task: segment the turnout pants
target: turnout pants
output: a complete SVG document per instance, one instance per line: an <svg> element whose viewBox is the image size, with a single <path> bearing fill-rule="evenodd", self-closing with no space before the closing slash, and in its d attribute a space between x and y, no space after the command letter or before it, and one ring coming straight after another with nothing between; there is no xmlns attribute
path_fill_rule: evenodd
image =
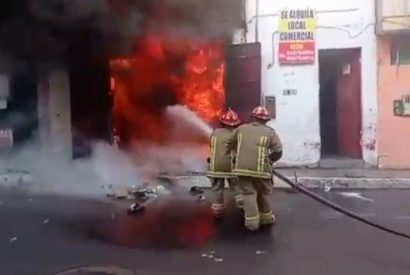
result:
<svg viewBox="0 0 410 275"><path fill-rule="evenodd" d="M218 217L222 215L224 211L225 207L224 193L225 187L225 180L227 180L230 191L233 193L235 201L237 207L242 208L243 204L243 199L242 192L237 182L237 178L211 178L212 185L211 194L211 207L214 215Z"/></svg>
<svg viewBox="0 0 410 275"><path fill-rule="evenodd" d="M275 223L275 217L272 212L272 200L273 184L272 180L268 179L257 178L249 177L244 177L240 176L239 179L239 185L242 190L244 202L243 206L245 219L245 225L249 230L254 231L258 229L260 225L270 225Z"/></svg>

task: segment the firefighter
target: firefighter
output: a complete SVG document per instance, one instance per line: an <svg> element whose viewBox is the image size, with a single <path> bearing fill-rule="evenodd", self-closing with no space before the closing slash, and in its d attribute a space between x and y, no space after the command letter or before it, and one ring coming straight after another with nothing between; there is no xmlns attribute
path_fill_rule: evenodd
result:
<svg viewBox="0 0 410 275"><path fill-rule="evenodd" d="M233 133L234 130L241 122L237 114L233 111L230 108L226 113L221 116L220 121L221 126L213 131L210 138L211 151L211 155L208 159L209 167L207 174L212 183L211 198L211 207L214 214L217 218L221 217L224 211L225 206L224 201L224 193L225 181L227 180L231 191L233 192L236 204L240 208L242 208L243 202L243 198L241 194L241 190L238 185L236 176L232 176L232 172L234 157L233 152L228 152L227 147L228 141Z"/></svg>
<svg viewBox="0 0 410 275"><path fill-rule="evenodd" d="M259 106L253 110L251 115L252 119L251 123L242 125L235 130L228 144L228 150L233 150L236 155L235 165L232 171L234 175L238 176L239 185L242 190L244 203L243 207L245 219L245 227L251 231L255 231L259 229L260 225L273 225L275 222L275 217L272 211L271 203L273 186L272 171L272 165L282 157L282 144L275 130L266 125L270 118L270 113L265 107Z"/></svg>

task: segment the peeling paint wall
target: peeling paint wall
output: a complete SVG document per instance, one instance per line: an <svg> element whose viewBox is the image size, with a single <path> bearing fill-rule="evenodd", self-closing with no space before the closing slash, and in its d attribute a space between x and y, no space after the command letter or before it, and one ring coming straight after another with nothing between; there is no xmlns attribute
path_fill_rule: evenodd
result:
<svg viewBox="0 0 410 275"><path fill-rule="evenodd" d="M314 65L304 66L290 66L282 67L278 65L278 36L279 11L284 8L313 8L317 11L318 25L316 37L316 44L318 49L362 48L362 138L363 158L369 165L377 165L376 127L377 115L377 71L375 25L375 10L374 1L370 0L359 1L355 0L331 1L325 0L296 0L285 2L281 1L259 0L258 19L256 20L256 6L257 0L248 0L246 13L248 32L243 36L238 32L234 37L234 43L249 42L255 42L255 25L257 20L258 39L262 46L262 95L267 96L276 96L277 118L269 123L279 132L284 144L284 156L281 164L287 166L314 165L318 163L320 159L319 90L319 68L317 59ZM284 90L292 90L291 94L285 95Z"/></svg>
<svg viewBox="0 0 410 275"><path fill-rule="evenodd" d="M379 129L378 133L380 158L379 164L379 168L410 169L410 158L409 154L410 142L410 117L406 117L394 116L393 107L393 101L400 99L402 95L410 94L410 65L391 65L390 58L390 47L391 43L390 38L386 37L380 39L379 46L379 75L378 79L379 83Z"/></svg>

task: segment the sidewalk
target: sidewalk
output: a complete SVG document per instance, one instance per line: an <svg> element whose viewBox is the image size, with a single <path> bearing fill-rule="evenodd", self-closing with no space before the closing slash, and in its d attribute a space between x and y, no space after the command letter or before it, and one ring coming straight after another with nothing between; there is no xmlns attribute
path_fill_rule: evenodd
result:
<svg viewBox="0 0 410 275"><path fill-rule="evenodd" d="M319 188L352 189L410 189L410 170L390 170L368 169L299 169L277 169L276 171L288 177L292 180L297 182L302 185L309 188Z"/></svg>
<svg viewBox="0 0 410 275"><path fill-rule="evenodd" d="M29 172L25 171L16 170L12 170L8 169L9 170L0 171L0 186L14 186L31 182L33 180Z"/></svg>
<svg viewBox="0 0 410 275"><path fill-rule="evenodd" d="M410 170L388 170L366 169L308 169L298 168L292 169L289 168L285 169L277 169L276 171L288 177L293 181L310 189L373 189L410 189ZM210 182L204 175L196 175L170 176L161 176L159 179L177 184L187 188L191 186L196 186L205 188L210 187ZM276 188L290 188L288 184L275 177L274 182Z"/></svg>

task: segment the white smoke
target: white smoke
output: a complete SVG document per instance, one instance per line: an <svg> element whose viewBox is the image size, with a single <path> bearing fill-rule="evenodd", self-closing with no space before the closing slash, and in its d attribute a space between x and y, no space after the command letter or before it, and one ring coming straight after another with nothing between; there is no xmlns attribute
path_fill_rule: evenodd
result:
<svg viewBox="0 0 410 275"><path fill-rule="evenodd" d="M200 144L193 142L182 142L181 131L185 139L189 136L208 138L211 128L194 113L185 107L181 106L172 106L167 111L167 117L177 125L172 133L173 141L166 145L162 145L147 143L135 143L129 152L125 152L116 148L105 142L98 142L94 144L91 157L87 159L70 161L59 157L49 149L34 142L23 148L18 152L6 158L0 159L0 166L5 169L27 171L31 174L32 182L24 186L25 190L35 193L69 195L92 197L101 197L111 191L123 190L133 187L144 187L150 184L155 185L159 174L179 175L195 171L201 171L205 169L208 150L208 144Z"/></svg>
<svg viewBox="0 0 410 275"><path fill-rule="evenodd" d="M124 186L137 186L142 184L137 167L133 166L131 158L126 154L106 143L100 142L93 145L93 152L91 158L87 159L70 161L56 156L50 149L43 149L34 143L23 148L18 152L7 158L2 160L2 167L7 167L11 170L26 171L30 173L32 181L22 186L26 190L34 193L55 194L59 194L81 196L100 196L108 192L108 189L117 189Z"/></svg>
<svg viewBox="0 0 410 275"><path fill-rule="evenodd" d="M199 117L196 113L190 110L186 106L178 105L174 106L169 106L166 111L166 116L170 124L172 130L168 138L168 143L162 145L146 143L141 143L137 142L133 144L133 155L139 169L146 177L151 177L159 173L165 173L174 175L197 171L203 171L206 166L206 160L209 148L207 143L202 142L207 141L213 129Z"/></svg>

